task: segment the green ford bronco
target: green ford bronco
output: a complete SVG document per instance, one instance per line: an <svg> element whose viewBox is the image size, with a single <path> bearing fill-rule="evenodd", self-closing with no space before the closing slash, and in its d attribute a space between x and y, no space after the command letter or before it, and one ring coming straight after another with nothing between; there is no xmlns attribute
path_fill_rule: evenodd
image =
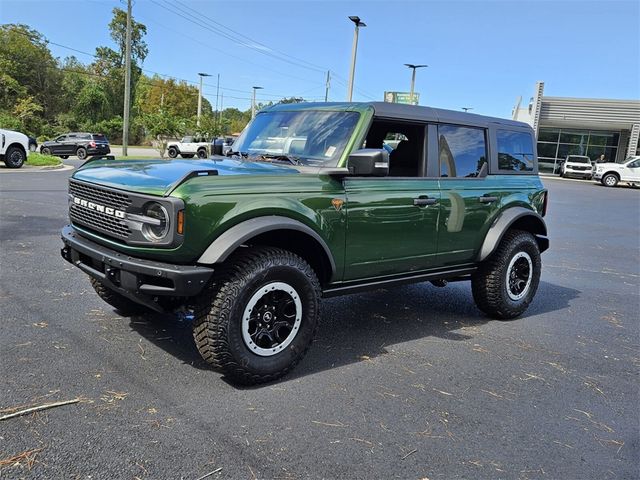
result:
<svg viewBox="0 0 640 480"><path fill-rule="evenodd" d="M524 313L537 291L541 270L540 253L549 247L544 219L548 196L538 176L534 132L523 123L459 112L385 103L280 104L260 112L236 141L230 153L204 160L91 160L78 169L69 180L70 224L62 229L63 257L89 275L96 293L125 316L150 312L174 312L192 321L195 342L202 358L237 383L250 384L274 380L290 371L306 354L319 324L321 298L412 282L430 281L441 287L452 281L470 280L476 306L492 318L509 319Z"/></svg>

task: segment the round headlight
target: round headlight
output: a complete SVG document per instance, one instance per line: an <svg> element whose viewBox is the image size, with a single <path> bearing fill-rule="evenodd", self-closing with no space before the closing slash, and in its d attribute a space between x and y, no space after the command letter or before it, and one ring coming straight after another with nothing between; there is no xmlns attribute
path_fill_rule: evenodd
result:
<svg viewBox="0 0 640 480"><path fill-rule="evenodd" d="M165 238L169 232L170 222L168 213L165 207L158 203L153 202L145 205L143 212L144 216L149 217L151 221L143 225L142 232L145 237L149 240L155 242L159 241Z"/></svg>

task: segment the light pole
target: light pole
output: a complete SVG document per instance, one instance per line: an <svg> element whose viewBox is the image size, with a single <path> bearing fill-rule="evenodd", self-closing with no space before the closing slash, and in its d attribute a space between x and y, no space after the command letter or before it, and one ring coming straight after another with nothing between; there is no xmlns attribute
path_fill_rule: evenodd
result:
<svg viewBox="0 0 640 480"><path fill-rule="evenodd" d="M197 73L200 77L199 92L198 100L197 113L197 124L198 128L200 125L200 121L202 106L202 97L203 81L203 77L207 77L212 75L205 73Z"/></svg>
<svg viewBox="0 0 640 480"><path fill-rule="evenodd" d="M428 67L428 65L421 65L407 64L403 64L406 66L411 69L412 69L412 75L410 91L410 104L414 105L413 104L414 94L415 81L416 73L416 69L421 68Z"/></svg>
<svg viewBox="0 0 640 480"><path fill-rule="evenodd" d="M255 116L256 102L256 91L260 89L263 89L263 87L257 86L253 86L253 93L251 109L251 116L252 120Z"/></svg>
<svg viewBox="0 0 640 480"><path fill-rule="evenodd" d="M366 27L366 24L357 16L351 16L347 17L355 24L354 38L353 41L352 54L350 72L348 83L347 94L347 101L351 102L352 98L354 79L357 48L358 39L359 27Z"/></svg>

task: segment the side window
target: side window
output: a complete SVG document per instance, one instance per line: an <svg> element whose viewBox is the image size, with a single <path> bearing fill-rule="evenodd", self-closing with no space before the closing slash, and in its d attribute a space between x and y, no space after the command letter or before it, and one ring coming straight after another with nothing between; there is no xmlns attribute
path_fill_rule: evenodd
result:
<svg viewBox="0 0 640 480"><path fill-rule="evenodd" d="M640 167L640 160L637 160L628 164L628 168L636 168Z"/></svg>
<svg viewBox="0 0 640 480"><path fill-rule="evenodd" d="M496 134L498 154L498 166L499 170L514 171L533 171L533 141L530 133L502 130L497 130Z"/></svg>
<svg viewBox="0 0 640 480"><path fill-rule="evenodd" d="M438 132L439 160L441 177L455 177L459 178L472 177L477 177L487 160L486 136L484 129L451 125L438 125Z"/></svg>
<svg viewBox="0 0 640 480"><path fill-rule="evenodd" d="M423 154L424 150L426 125L374 120L365 140L364 147L369 148L385 149L389 154L389 177L422 177L425 164Z"/></svg>
<svg viewBox="0 0 640 480"><path fill-rule="evenodd" d="M66 140L66 137L67 136L63 135L58 137L54 140L57 142L62 142Z"/></svg>

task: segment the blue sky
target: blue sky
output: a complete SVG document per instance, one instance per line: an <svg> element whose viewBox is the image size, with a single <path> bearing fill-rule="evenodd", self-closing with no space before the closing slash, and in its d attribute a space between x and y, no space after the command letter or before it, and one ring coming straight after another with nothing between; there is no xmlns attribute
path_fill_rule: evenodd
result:
<svg viewBox="0 0 640 480"><path fill-rule="evenodd" d="M397 0L356 2L331 0L252 1L134 0L134 18L148 26L149 54L142 68L195 82L199 71L215 75L205 80L204 95L215 105L216 79L218 72L225 106L249 109L252 85L265 87L257 93L260 101L275 100L288 95L320 100L324 98L326 69L333 72L329 100L345 100L354 27L347 17L358 14L368 26L360 30L354 101L382 100L384 90L409 91L410 72L403 63L429 64L427 68L418 71L416 85L422 105L458 110L462 107L472 107L474 113L509 117L519 94L527 102L537 80L544 80L546 96L640 99L640 2L606 1L407 1ZM112 45L107 28L113 6L126 9L126 1L80 0L74 1L0 0L0 23L24 23L44 34L49 41L92 53L97 45ZM74 54L85 63L92 59L87 56L50 44L54 56L63 57ZM224 36L235 35L233 31L248 37L236 42Z"/></svg>

